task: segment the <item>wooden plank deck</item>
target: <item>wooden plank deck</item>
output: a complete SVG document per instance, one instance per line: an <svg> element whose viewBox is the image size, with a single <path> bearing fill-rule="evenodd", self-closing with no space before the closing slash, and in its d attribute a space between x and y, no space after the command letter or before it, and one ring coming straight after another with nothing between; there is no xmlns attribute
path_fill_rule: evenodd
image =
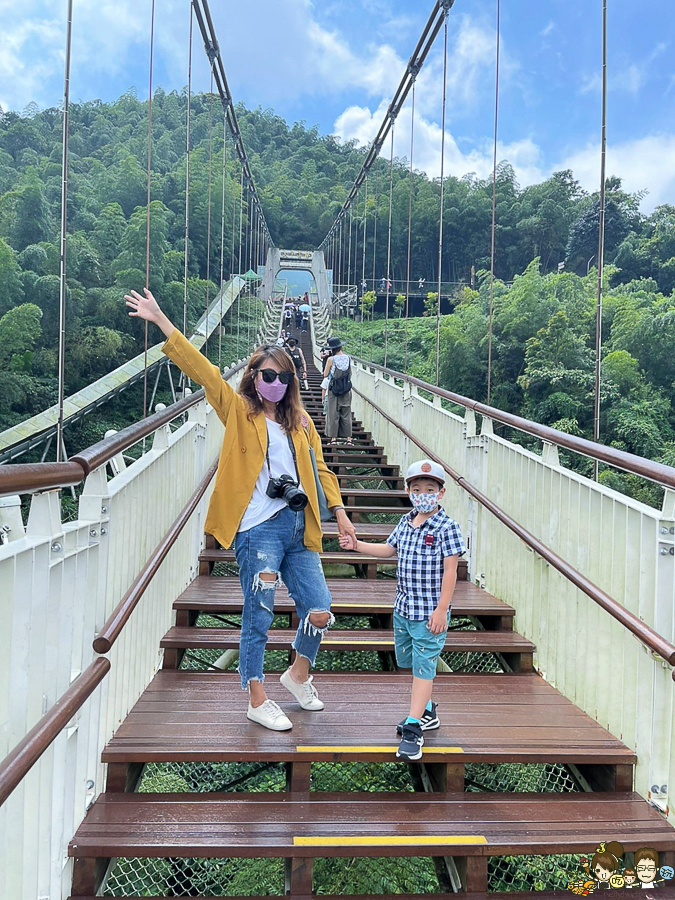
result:
<svg viewBox="0 0 675 900"><path fill-rule="evenodd" d="M269 696L283 707L294 723L291 732L271 732L245 719L246 695L242 692L238 674L228 673L162 670L155 676L103 752L103 762L164 761L346 760L392 761L397 744L395 726L407 712L410 677L400 673L317 673L314 681L327 708L319 712L304 711L273 674L265 680ZM483 675L450 674L438 676L433 687L442 727L426 733L423 761L519 763L562 762L616 764L632 764L636 758L630 750L537 675Z"/></svg>
<svg viewBox="0 0 675 900"><path fill-rule="evenodd" d="M513 631L451 631L446 632L445 652L488 652L531 656L536 648L532 642ZM170 628L160 642L160 647L167 648L235 649L239 647L240 630L230 628L175 626ZM341 630L332 628L321 641L320 650L359 650L394 651L394 640L392 631L379 629ZM266 650L291 650L294 634L287 629L269 629Z"/></svg>
<svg viewBox="0 0 675 900"><path fill-rule="evenodd" d="M395 581L391 579L378 579L367 582L369 588L364 592L364 579L332 578L327 581L333 600L331 608L334 613L345 614L392 613L395 593ZM201 610L205 612L220 612L239 613L243 607L243 596L238 577L198 576L174 602L173 607L177 610ZM470 582L458 580L453 597L452 612L454 617L465 616L514 618L515 609ZM294 612L295 606L285 585L275 590L274 613Z"/></svg>
<svg viewBox="0 0 675 900"><path fill-rule="evenodd" d="M289 858L406 856L435 855L472 856L581 853L598 843L599 835L610 835L630 851L646 845L661 851L675 851L675 830L637 794L628 792L620 794L520 794L500 795L470 794L438 795L431 801L425 794L314 794L305 799L269 794L102 794L89 810L69 846L70 857L284 857Z"/></svg>

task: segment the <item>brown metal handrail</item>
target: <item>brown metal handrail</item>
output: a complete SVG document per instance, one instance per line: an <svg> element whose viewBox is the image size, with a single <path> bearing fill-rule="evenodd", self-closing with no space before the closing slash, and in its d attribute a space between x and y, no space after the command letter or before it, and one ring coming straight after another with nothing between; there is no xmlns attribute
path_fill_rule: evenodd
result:
<svg viewBox="0 0 675 900"><path fill-rule="evenodd" d="M102 440L72 457L69 461L61 463L0 464L0 495L32 493L74 486L82 481L93 470L105 464L115 456L154 432L191 408L203 399L205 392L201 389L162 410L129 426L108 438ZM223 378L227 380L246 365L242 362L224 372Z"/></svg>
<svg viewBox="0 0 675 900"><path fill-rule="evenodd" d="M381 415L403 433L430 459L441 465L454 481L504 524L527 545L594 601L634 634L637 638L671 665L675 665L675 646L647 625L544 544L447 464L409 431L369 398L353 386L352 390L361 397Z"/></svg>
<svg viewBox="0 0 675 900"><path fill-rule="evenodd" d="M5 759L0 762L0 806L8 797L81 707L110 670L111 665L108 659L102 657L93 661L78 677L63 695L16 746Z"/></svg>
<svg viewBox="0 0 675 900"><path fill-rule="evenodd" d="M110 650L160 566L177 539L216 473L218 463L216 459L167 533L157 546L130 587L93 642L93 649L99 653L106 653Z"/></svg>
<svg viewBox="0 0 675 900"><path fill-rule="evenodd" d="M619 469L635 474L671 489L675 489L675 468L579 437L571 435L471 399L423 381L417 378L358 358L352 357L358 362L370 368L379 370L396 380L408 383L503 424L536 437L543 441L600 461Z"/></svg>

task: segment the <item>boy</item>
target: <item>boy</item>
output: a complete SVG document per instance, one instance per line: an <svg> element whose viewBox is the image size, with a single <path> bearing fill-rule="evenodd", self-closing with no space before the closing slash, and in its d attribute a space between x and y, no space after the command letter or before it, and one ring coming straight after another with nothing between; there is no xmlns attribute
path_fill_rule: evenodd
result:
<svg viewBox="0 0 675 900"><path fill-rule="evenodd" d="M440 465L429 460L414 463L408 468L405 481L413 509L402 517L385 544L374 544L353 539L346 535L340 537L340 547L388 559L398 554L396 597L394 607L394 633L397 664L402 668L411 668L413 675L409 716L396 727L401 739L396 756L411 761L422 757L423 731L440 727L435 704L431 699L437 660L444 646L450 617L450 608L457 575L457 564L465 549L459 527L438 504L445 493L445 471Z"/></svg>

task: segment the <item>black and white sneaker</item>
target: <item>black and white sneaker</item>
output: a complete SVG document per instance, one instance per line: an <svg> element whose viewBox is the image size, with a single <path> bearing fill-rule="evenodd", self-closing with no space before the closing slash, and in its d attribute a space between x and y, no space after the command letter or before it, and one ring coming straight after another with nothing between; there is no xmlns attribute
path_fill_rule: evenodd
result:
<svg viewBox="0 0 675 900"><path fill-rule="evenodd" d="M400 743L396 753L396 757L403 760L412 761L420 759L422 755L422 747L424 743L424 738L421 727L416 723L409 723L402 726L402 734Z"/></svg>
<svg viewBox="0 0 675 900"><path fill-rule="evenodd" d="M440 727L440 720L437 714L437 704L432 701L432 710L430 711L426 709L425 710L421 719L421 730L423 731L434 730ZM401 735L404 724L406 720L404 718L397 726L397 734Z"/></svg>

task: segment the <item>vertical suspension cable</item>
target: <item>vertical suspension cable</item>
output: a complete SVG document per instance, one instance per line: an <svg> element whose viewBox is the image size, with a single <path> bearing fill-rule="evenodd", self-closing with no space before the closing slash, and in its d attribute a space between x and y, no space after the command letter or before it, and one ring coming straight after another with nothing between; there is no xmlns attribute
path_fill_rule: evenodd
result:
<svg viewBox="0 0 675 900"><path fill-rule="evenodd" d="M352 231L353 219L351 205L349 211L349 233L348 238L347 261L347 288L348 290L351 283L351 265Z"/></svg>
<svg viewBox="0 0 675 900"><path fill-rule="evenodd" d="M222 351L223 321L224 268L224 246L225 224L225 202L226 198L225 191L227 164L227 120L225 115L223 121L223 157L222 180L221 211L221 235L220 258L220 279L219 329L218 352L218 366L222 372Z"/></svg>
<svg viewBox="0 0 675 900"><path fill-rule="evenodd" d="M65 362L66 264L67 238L67 207L68 159L69 103L73 10L73 0L68 0L66 35L66 47L64 77L64 98L62 144L61 210L60 260L59 313L58 389L58 411L56 457L57 462L63 461L65 456L63 431L64 427Z"/></svg>
<svg viewBox="0 0 675 900"><path fill-rule="evenodd" d="M235 263L235 246L236 224L236 203L237 205L236 191L233 186L232 213L231 246L230 273L230 278L234 277Z"/></svg>
<svg viewBox="0 0 675 900"><path fill-rule="evenodd" d="M415 106L415 83L413 83L412 90L411 113L411 131L410 154L409 177L409 199L408 222L407 260L406 283L405 324L404 341L404 371L407 375L408 343L409 307L410 280L411 260L411 237L412 215L413 181L414 126Z"/></svg>
<svg viewBox="0 0 675 900"><path fill-rule="evenodd" d="M367 228L368 183L368 177L366 173L365 182L364 212L362 262L361 293L362 297L366 290L365 270L366 264ZM363 356L364 315L363 314L363 307L361 307L360 338L360 355Z"/></svg>
<svg viewBox="0 0 675 900"><path fill-rule="evenodd" d="M242 238L243 216L244 173L243 163L241 169L240 187L239 232L238 259L238 275L241 280L242 258ZM237 358L239 358L240 348L240 323L241 301L241 289L240 291L237 303Z"/></svg>
<svg viewBox="0 0 675 900"><path fill-rule="evenodd" d="M250 271L252 267L251 262L251 257L253 242L253 197L249 185L248 190L247 216L248 220L247 225L247 249L246 253L247 263L247 271ZM248 296L247 313L247 353L251 351L251 303L252 299L251 294L251 282L247 281L247 292Z"/></svg>
<svg viewBox="0 0 675 900"><path fill-rule="evenodd" d="M206 307L204 355L208 357L209 315L210 287L210 255L211 233L211 211L212 187L213 132L213 69L211 69L209 101L209 153L208 176L207 203L207 226L206 291L205 303Z"/></svg>
<svg viewBox="0 0 675 900"><path fill-rule="evenodd" d="M391 286L391 247L392 225L393 187L393 167L395 119L392 117L391 126L390 174L389 195L388 230L387 253L386 280L385 315L384 344L384 366L387 366L388 341L389 302Z"/></svg>
<svg viewBox="0 0 675 900"><path fill-rule="evenodd" d="M147 186L146 209L146 255L145 288L149 291L150 259L150 236L151 224L150 219L151 185L151 145L152 123L152 97L153 75L154 33L155 5L155 0L151 0L151 9L149 68L148 122L147 149ZM148 321L144 320L144 366L143 389L143 418L147 416L148 356Z"/></svg>
<svg viewBox="0 0 675 900"><path fill-rule="evenodd" d="M189 251L189 227L190 205L190 161L191 139L191 90L192 68L193 20L193 9L191 0L188 1L190 10L189 23L188 56L187 110L186 123L186 177L185 200L185 236L184 259L184 291L183 314L183 332L187 337L188 313L188 273Z"/></svg>
<svg viewBox="0 0 675 900"><path fill-rule="evenodd" d="M605 224L606 137L607 101L607 0L603 0L602 23L602 99L601 122L601 155L599 228L597 261L598 265L597 283L595 362L594 409L594 419L593 438L595 442L599 442L600 434L600 388L602 340L602 315ZM598 480L599 468L597 458L594 462L594 480Z"/></svg>
<svg viewBox="0 0 675 900"><path fill-rule="evenodd" d="M441 164L440 173L440 204L439 227L438 256L438 268L436 324L435 371L435 384L439 385L440 330L440 318L442 274L443 228L444 196L444 166L445 144L446 102L447 78L447 50L448 28L448 10L445 10L444 19L443 75L442 104Z"/></svg>
<svg viewBox="0 0 675 900"><path fill-rule="evenodd" d="M377 244L377 228L379 216L379 179L375 178L375 208L374 227L373 250L372 285L372 290L376 292L376 266ZM375 310L375 302L371 308L370 350L370 358L372 362L373 350L374 314Z"/></svg>
<svg viewBox="0 0 675 900"><path fill-rule="evenodd" d="M491 228L490 287L489 300L488 341L487 404L490 404L491 394L492 347L493 323L494 279L495 259L496 217L497 154L498 124L499 92L500 37L500 0L496 0L497 17L496 24L496 54L495 77L495 103L494 126L493 157L492 213Z"/></svg>

